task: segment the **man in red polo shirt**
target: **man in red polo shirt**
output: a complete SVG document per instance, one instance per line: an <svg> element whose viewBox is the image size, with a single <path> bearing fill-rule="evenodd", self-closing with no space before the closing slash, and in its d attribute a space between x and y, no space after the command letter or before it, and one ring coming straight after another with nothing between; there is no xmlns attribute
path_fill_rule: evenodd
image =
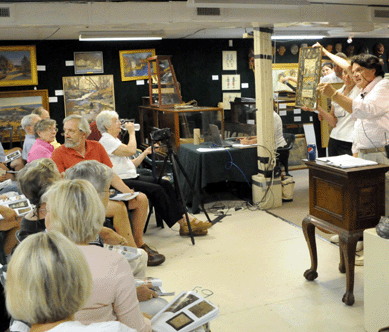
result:
<svg viewBox="0 0 389 332"><path fill-rule="evenodd" d="M65 144L54 150L51 158L56 164L61 173L83 160L96 160L112 168L112 164L109 157L104 148L99 142L85 139L90 135L90 128L86 119L79 115L72 114L63 120L64 126L63 125L65 140ZM132 210L133 234L128 218L124 230L122 225L114 225L118 233L125 232L124 237L128 240L129 244L134 243L138 247L144 249L148 254L148 266L154 266L162 264L165 259L165 257L149 247L143 240L143 231L147 215L148 200L145 194L141 193L135 198L128 202L128 209ZM129 193L134 192L115 174L114 178L110 185L122 193ZM116 202L110 201L108 205L108 211L114 211ZM128 238L133 235L133 239Z"/></svg>

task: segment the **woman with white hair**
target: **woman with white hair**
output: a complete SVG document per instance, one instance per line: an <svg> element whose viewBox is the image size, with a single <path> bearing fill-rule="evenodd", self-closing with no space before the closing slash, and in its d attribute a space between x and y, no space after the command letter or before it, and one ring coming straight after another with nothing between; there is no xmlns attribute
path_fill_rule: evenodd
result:
<svg viewBox="0 0 389 332"><path fill-rule="evenodd" d="M28 154L27 161L28 163L34 160L42 158L50 158L54 150L54 146L49 143L54 141L58 130L56 127L56 121L51 119L45 119L39 121L35 123L34 128L34 133L36 140L34 144L31 148Z"/></svg>
<svg viewBox="0 0 389 332"><path fill-rule="evenodd" d="M33 235L21 243L15 251L8 266L5 291L6 295L6 306L10 315L31 325L30 331L50 331L54 332L69 331L81 332L106 331L130 332L134 330L118 322L111 321L102 323L94 323L88 326L74 320L74 316L86 303L91 293L93 283L90 270L84 256L74 243L58 232L44 232Z"/></svg>
<svg viewBox="0 0 389 332"><path fill-rule="evenodd" d="M118 118L118 114L113 111L102 111L96 118L97 127L103 135L99 142L104 146L112 162L114 171L123 181L128 186L137 191L144 192L155 208L156 213L171 227L177 222L180 224L180 235L189 235L189 230L184 215L185 211L181 204L178 202L175 191L169 181L162 179L159 183L155 183L154 178L150 176L141 175L137 174L136 169L147 155L151 153L151 147L148 148L138 157L134 159L129 158L136 153L137 146L136 142L134 126L130 121L125 124L129 134L129 141L127 145L123 144L117 137L121 130L121 124ZM208 234L207 229L213 225L209 222L203 222L189 215L193 235L200 236Z"/></svg>
<svg viewBox="0 0 389 332"><path fill-rule="evenodd" d="M102 228L105 217L105 211L104 206L95 189L90 182L83 180L61 180L50 187L43 197L48 213L46 217L46 227L49 231L57 230L76 243L84 255L91 270L93 283L92 293L84 308L76 313L75 318L83 323L88 324L95 322L119 321L128 326L135 329L139 332L151 332L150 321L143 317L139 307L133 274L129 265L123 255L98 246L88 245L88 242L94 240Z"/></svg>

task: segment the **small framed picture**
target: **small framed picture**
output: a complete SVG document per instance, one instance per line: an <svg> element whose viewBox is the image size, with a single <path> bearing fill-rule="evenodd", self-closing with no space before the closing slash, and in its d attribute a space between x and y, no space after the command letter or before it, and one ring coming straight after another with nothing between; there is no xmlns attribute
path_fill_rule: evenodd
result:
<svg viewBox="0 0 389 332"><path fill-rule="evenodd" d="M11 86L15 86L38 85L36 50L36 46L0 46L0 87Z"/></svg>
<svg viewBox="0 0 389 332"><path fill-rule="evenodd" d="M224 51L222 52L223 70L237 70L237 51Z"/></svg>
<svg viewBox="0 0 389 332"><path fill-rule="evenodd" d="M128 81L145 79L149 79L148 67L148 63L147 59L150 57L155 56L155 49L140 49L142 50L137 50L119 51L120 62L121 74L122 81ZM151 67L153 73L155 72L155 68Z"/></svg>
<svg viewBox="0 0 389 332"><path fill-rule="evenodd" d="M94 52L74 52L74 66L75 74L91 74L104 73L103 60L103 52L99 51Z"/></svg>

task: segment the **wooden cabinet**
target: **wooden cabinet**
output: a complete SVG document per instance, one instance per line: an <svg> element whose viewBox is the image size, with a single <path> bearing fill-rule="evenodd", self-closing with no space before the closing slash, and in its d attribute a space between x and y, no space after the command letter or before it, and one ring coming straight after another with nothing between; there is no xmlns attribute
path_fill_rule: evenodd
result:
<svg viewBox="0 0 389 332"><path fill-rule="evenodd" d="M181 143L193 143L193 128L199 128L202 139L209 134L209 124L218 124L221 133L224 133L224 112L223 108L215 107L195 107L179 109L171 108L160 108L149 106L139 106L139 116L141 128L140 134L141 138L141 143L150 144L150 133L156 128L162 129L165 128L170 128L173 134L173 146L176 152Z"/></svg>

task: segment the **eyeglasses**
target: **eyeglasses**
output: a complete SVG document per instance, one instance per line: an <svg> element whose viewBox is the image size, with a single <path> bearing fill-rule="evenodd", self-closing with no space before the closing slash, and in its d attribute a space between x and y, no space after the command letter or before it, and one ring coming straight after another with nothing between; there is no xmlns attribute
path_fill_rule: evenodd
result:
<svg viewBox="0 0 389 332"><path fill-rule="evenodd" d="M53 131L58 132L58 128L47 128L46 131L50 131L48 132Z"/></svg>
<svg viewBox="0 0 389 332"><path fill-rule="evenodd" d="M78 130L67 130L61 133L61 136L65 136L66 134L73 135L77 133L78 132L82 132L80 129Z"/></svg>

